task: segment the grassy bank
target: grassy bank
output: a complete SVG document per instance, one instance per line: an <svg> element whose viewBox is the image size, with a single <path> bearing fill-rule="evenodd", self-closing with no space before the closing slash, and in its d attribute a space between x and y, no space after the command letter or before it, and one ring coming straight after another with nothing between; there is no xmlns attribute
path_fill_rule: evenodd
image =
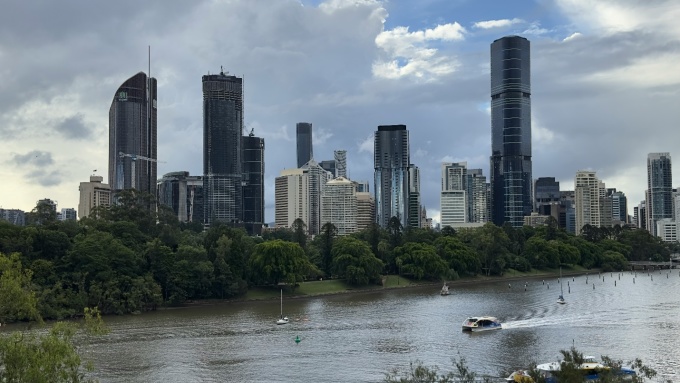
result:
<svg viewBox="0 0 680 383"><path fill-rule="evenodd" d="M374 285L355 287L348 284L343 280L328 280L303 282L293 290L289 287L284 287L283 292L284 296L300 298L323 295L365 292L377 290L431 285L438 285L443 282L423 281L415 281L398 275L389 275L384 277L382 286ZM446 282L451 286L458 284L483 283L490 283L507 280L541 279L555 278L559 277L560 269L545 269L543 270L533 270L529 272L522 272L514 270L507 270L503 276L482 276L468 277ZM256 287L249 289L243 300L266 300L279 298L280 288L270 287ZM597 273L599 270L588 270L580 266L562 267L562 276L582 275L588 273Z"/></svg>

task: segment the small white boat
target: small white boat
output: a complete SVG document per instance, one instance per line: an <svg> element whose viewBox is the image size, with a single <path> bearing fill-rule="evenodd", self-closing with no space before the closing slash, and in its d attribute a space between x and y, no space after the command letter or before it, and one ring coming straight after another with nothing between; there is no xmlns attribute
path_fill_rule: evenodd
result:
<svg viewBox="0 0 680 383"><path fill-rule="evenodd" d="M502 328L502 325L498 319L494 317L488 316L482 316L478 317L470 317L465 320L462 325L462 330L465 331L477 332L493 330L498 330Z"/></svg>
<svg viewBox="0 0 680 383"><path fill-rule="evenodd" d="M566 302L563 296L563 288L561 268L560 269L560 277L559 281L561 290L561 293L558 298L557 301L558 304L566 304Z"/></svg>
<svg viewBox="0 0 680 383"><path fill-rule="evenodd" d="M584 362L579 367L583 374L585 381L592 381L599 380L602 372L611 369L597 361L595 357L591 356L584 356ZM553 373L561 370L561 362L552 362L537 365L535 369L539 374L548 383L557 383L557 380ZM506 382L527 383L533 383L533 379L529 375L528 370L519 370L512 373L506 380ZM622 368L614 374L630 377L637 375L634 370L627 368Z"/></svg>
<svg viewBox="0 0 680 383"><path fill-rule="evenodd" d="M440 292L440 295L445 296L450 294L448 285L446 284L444 284Z"/></svg>
<svg viewBox="0 0 680 383"><path fill-rule="evenodd" d="M286 324L289 322L289 319L286 315L285 317L283 316L282 305L282 289L281 291L281 308L280 317L276 322L277 325L281 325Z"/></svg>

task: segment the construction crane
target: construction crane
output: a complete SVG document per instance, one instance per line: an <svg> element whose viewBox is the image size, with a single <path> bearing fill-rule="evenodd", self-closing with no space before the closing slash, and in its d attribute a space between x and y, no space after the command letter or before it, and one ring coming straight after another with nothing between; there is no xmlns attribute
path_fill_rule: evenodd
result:
<svg viewBox="0 0 680 383"><path fill-rule="evenodd" d="M131 188L136 189L136 160L138 159L156 163L161 162L155 159L139 155L134 154L130 154L119 152L119 157L122 158L128 157L131 158Z"/></svg>

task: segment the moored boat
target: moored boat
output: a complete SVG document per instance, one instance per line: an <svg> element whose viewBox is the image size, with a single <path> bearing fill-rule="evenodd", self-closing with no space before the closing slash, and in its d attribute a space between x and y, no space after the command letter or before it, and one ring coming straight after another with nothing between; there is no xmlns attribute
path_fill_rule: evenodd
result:
<svg viewBox="0 0 680 383"><path fill-rule="evenodd" d="M595 357L591 356L585 356L584 361L579 367L583 374L585 381L592 381L599 380L604 372L611 371L611 368L597 361ZM561 370L561 362L551 362L549 363L540 364L535 367L536 372L543 378L545 378L546 383L557 383L556 373ZM534 382L527 370L517 370L510 375L506 380L507 382L524 383L532 383ZM612 373L618 375L629 376L631 377L636 375L635 371L631 369L622 367Z"/></svg>
<svg viewBox="0 0 680 383"><path fill-rule="evenodd" d="M440 295L445 296L443 295L448 295L450 294L448 285L446 284L444 284L440 292Z"/></svg>
<svg viewBox="0 0 680 383"><path fill-rule="evenodd" d="M482 316L478 317L470 317L465 320L462 325L462 330L465 331L477 332L502 329L502 325L498 319L494 317L488 316Z"/></svg>

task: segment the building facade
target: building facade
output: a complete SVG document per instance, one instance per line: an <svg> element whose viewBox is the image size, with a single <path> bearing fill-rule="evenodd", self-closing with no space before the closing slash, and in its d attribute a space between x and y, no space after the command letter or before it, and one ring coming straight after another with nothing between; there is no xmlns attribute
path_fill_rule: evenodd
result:
<svg viewBox="0 0 680 383"><path fill-rule="evenodd" d="M440 202L440 219L442 227L450 226L453 227L459 224L468 222L468 213L467 182L467 162L461 162L459 163L442 163L441 187Z"/></svg>
<svg viewBox="0 0 680 383"><path fill-rule="evenodd" d="M481 223L485 223L489 221L489 212L488 193L489 185L486 181L486 178L483 174L482 169L467 169L466 186L467 208L467 218L468 222Z"/></svg>
<svg viewBox="0 0 680 383"><path fill-rule="evenodd" d="M375 201L372 194L367 191L364 192L360 191L356 191L357 205L357 230L362 230L366 229L375 223Z"/></svg>
<svg viewBox="0 0 680 383"><path fill-rule="evenodd" d="M601 198L604 192L604 185L596 176L595 171L577 171L575 179L575 204L576 234L581 234L583 226L588 225L598 227L602 226L601 212L602 212Z"/></svg>
<svg viewBox="0 0 680 383"><path fill-rule="evenodd" d="M21 210L17 209L4 209L0 208L0 220L3 220L15 225L20 226L25 226L25 212Z"/></svg>
<svg viewBox="0 0 680 383"><path fill-rule="evenodd" d="M179 171L165 174L157 183L158 203L166 206L172 209L180 222L197 222L203 224L203 177L199 176L190 176L188 171Z"/></svg>
<svg viewBox="0 0 680 383"><path fill-rule="evenodd" d="M112 201L112 192L109 184L104 184L102 176L91 175L89 181L90 182L81 182L79 186L79 196L78 215L80 219L91 216L92 209L98 207L107 207L111 205Z"/></svg>
<svg viewBox="0 0 680 383"><path fill-rule="evenodd" d="M243 221L247 232L251 235L261 235L264 222L264 174L265 170L264 155L264 138L256 137L252 131L248 136L244 136L242 141L243 147L242 159L243 161L243 179L242 183L243 187Z"/></svg>
<svg viewBox="0 0 680 383"><path fill-rule="evenodd" d="M334 159L336 166L336 176L339 177L348 178L347 173L347 150L334 150Z"/></svg>
<svg viewBox="0 0 680 383"><path fill-rule="evenodd" d="M343 236L356 232L358 227L357 220L358 213L357 204L357 199L354 185L351 181L343 177L338 177L327 182L323 188L321 206L321 218L322 226L327 223L333 224L337 229L338 235Z"/></svg>
<svg viewBox="0 0 680 383"><path fill-rule="evenodd" d="M215 221L227 223L236 223L242 221L242 150L243 112L243 79L220 72L215 75L204 75L202 79L203 101L203 157L204 224L209 227Z"/></svg>
<svg viewBox="0 0 680 383"><path fill-rule="evenodd" d="M531 215L532 207L532 160L531 137L531 98L530 75L530 43L526 38L515 36L508 36L494 41L491 45L491 134L492 144L490 185L491 189L491 207L493 223L501 227L507 221L514 227L521 227L524 222L523 216Z"/></svg>
<svg viewBox="0 0 680 383"><path fill-rule="evenodd" d="M673 219L672 180L671 157L669 153L666 152L662 153L648 153L647 164L648 182L646 194L646 205L647 222L646 226L652 235L657 236L657 227L656 222L661 219L669 218Z"/></svg>
<svg viewBox="0 0 680 383"><path fill-rule="evenodd" d="M313 157L312 128L312 124L305 122L296 123L297 162L297 168L301 168L305 164L310 161Z"/></svg>
<svg viewBox="0 0 680 383"><path fill-rule="evenodd" d="M146 193L155 194L155 189L157 174L157 109L156 100L157 82L155 78L149 78L144 72L140 72L124 82L115 92L109 111L109 146L108 181L113 192L126 189L135 189Z"/></svg>
<svg viewBox="0 0 680 383"><path fill-rule="evenodd" d="M421 209L420 178L420 171L418 167L413 164L409 165L409 182L408 205L408 227L415 228L421 227Z"/></svg>
<svg viewBox="0 0 680 383"><path fill-rule="evenodd" d="M391 218L396 217L404 228L408 226L409 178L408 172L410 163L409 138L409 133L405 125L380 125L374 135L374 192L376 208L376 223L386 229Z"/></svg>

